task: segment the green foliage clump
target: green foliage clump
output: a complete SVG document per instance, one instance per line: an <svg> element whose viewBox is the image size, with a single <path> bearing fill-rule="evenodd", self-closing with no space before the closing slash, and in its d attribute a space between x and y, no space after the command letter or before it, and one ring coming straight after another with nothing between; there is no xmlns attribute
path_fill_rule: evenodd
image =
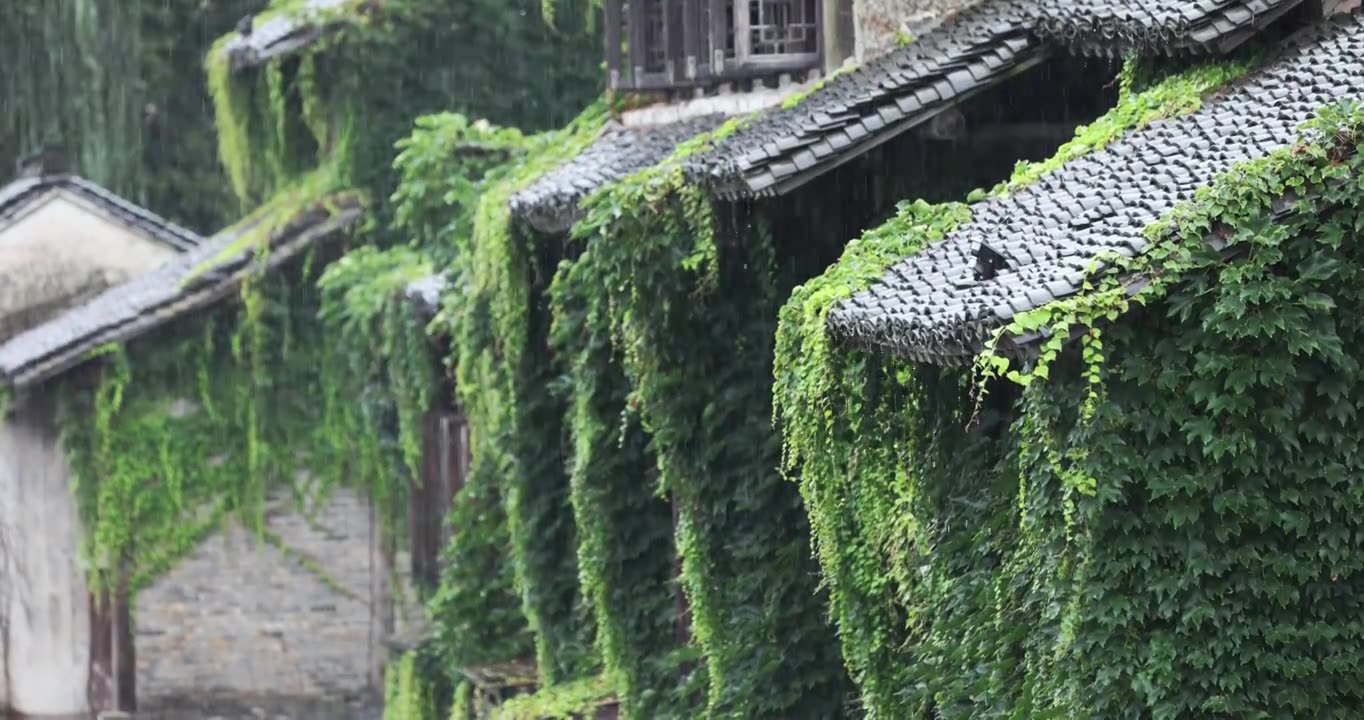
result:
<svg viewBox="0 0 1364 720"><path fill-rule="evenodd" d="M1360 440L1352 422L1363 402L1358 363L1346 350L1364 330L1350 313L1364 261L1344 239L1361 224L1360 147L1364 113L1350 108L1327 111L1296 146L1233 170L1148 230L1154 245L1137 259L1118 260L1077 297L1022 315L1000 335L1049 330L1037 363L1020 369L988 354L977 365L986 378L829 346L822 323L827 310L878 273L857 271L868 254L859 247L822 279L796 293L783 311L775 386L790 472L800 477L848 659L871 717L1247 717L1350 716L1362 702L1354 676L1364 639L1353 624L1360 582L1358 502L1348 479ZM887 260L951 228L932 216L885 238L903 244ZM1134 273L1152 281L1132 298L1123 285ZM1204 241L1211 234L1229 243L1221 254ZM1016 400L1005 378L1026 387ZM1077 348L1065 343L1078 329L1084 339Z"/></svg>
<svg viewBox="0 0 1364 720"><path fill-rule="evenodd" d="M612 700L612 685L604 676L585 678L543 689L533 694L518 696L496 707L491 714L491 720L569 720L594 718L597 709Z"/></svg>
<svg viewBox="0 0 1364 720"><path fill-rule="evenodd" d="M406 286L431 274L431 262L414 248L401 246L382 251L368 246L355 249L328 266L317 284L321 299L318 317L328 332L333 384L341 391L329 400L328 411L359 415L341 422L371 429L360 437L346 437L342 442L366 446L396 436L396 448L376 445L357 454L377 457L386 449L394 456L367 469L376 476L388 475L400 464L413 483L420 483L422 425L425 414L432 406L438 373L424 325L404 296ZM390 419L396 422L396 433L390 430Z"/></svg>
<svg viewBox="0 0 1364 720"><path fill-rule="evenodd" d="M1352 422L1361 405L1358 362L1347 350L1363 330L1351 312L1363 260L1346 239L1363 224L1358 178L1364 111L1350 105L1324 109L1295 146L1233 169L1147 230L1154 245L1138 258L1118 262L1079 297L1020 320L1024 325L1087 328L1092 341L1070 372L1022 374L1038 395L1083 397L1069 419L1024 437L1053 457L1044 466L1059 487L1075 474L1091 480L1075 497L1069 524L1090 579L1085 602L1074 609L1071 637L1075 666L1098 680L1092 693L1080 697L1099 715L1139 703L1160 716L1347 716L1364 701L1351 677L1362 639L1350 622L1358 583L1357 501L1347 478L1360 440ZM1117 294L1118 273L1136 273L1152 281L1132 298ZM1209 236L1226 241L1230 261L1206 243ZM1045 359L1037 366L1065 368L1066 355Z"/></svg>
<svg viewBox="0 0 1364 720"><path fill-rule="evenodd" d="M554 307L554 349L568 364L573 399L567 422L572 434L571 499L579 535L578 568L584 595L591 601L597 623L597 647L605 666L605 673L621 696L622 711L627 717L690 718L698 714L696 689L686 678L704 679L683 664L694 659L679 609L681 589L676 586L672 507L659 493L655 455L637 415L628 405L630 387L619 350L613 347L607 308L602 293L595 291L592 252L562 263L551 290Z"/></svg>
<svg viewBox="0 0 1364 720"><path fill-rule="evenodd" d="M993 387L987 382L971 384L971 400L961 393L961 383L900 361L832 346L824 330L830 309L879 278L890 264L920 249L970 219L969 208L955 204L934 206L918 202L903 206L897 218L848 245L842 259L821 276L797 289L780 313L775 371L776 418L785 438L784 468L801 484L848 665L870 714L893 717L935 706L934 692L905 693L906 685L929 686L916 673L915 653L941 658L962 628L948 624L949 632L936 635L927 621L941 611L917 605L924 577L906 572L914 559L945 539L923 535L926 516L938 524L950 521L932 504L941 499L927 488L951 466L964 473L954 457L942 457L944 428L955 443L968 443L982 463L996 462L1004 450L989 436L952 430L954 418L963 426L977 413L962 410L961 404L979 405ZM1130 61L1124 71L1124 91L1118 106L1087 127L1046 162L1020 164L1012 178L990 194L1013 193L1076 158L1102 147L1126 132L1161 117L1193 111L1207 93L1249 71L1259 60L1254 57L1224 66L1201 66L1135 86L1136 66ZM1012 452L1040 453L1061 468L1066 460L1041 440ZM1007 547L992 525L989 548ZM996 426L1002 421L998 407L985 412ZM1084 486L1085 480L1070 471L1070 486ZM961 543L987 545L984 540L962 537ZM983 548L977 556L993 557Z"/></svg>
<svg viewBox="0 0 1364 720"><path fill-rule="evenodd" d="M684 181L680 160L738 126L732 122L716 133L682 145L670 160L599 190L584 202L587 212L573 234L587 244L590 277L580 279L610 312L598 333L614 334L623 350L623 368L633 388L628 403L638 409L656 449L660 488L678 506L677 546L682 558L681 582L691 606L694 638L704 658L708 681L707 714L724 717L837 717L843 709L843 675L812 576L805 518L798 495L778 474L779 446L770 426L768 378L777 293L789 279L777 267L773 240L762 218L718 218L705 191Z"/></svg>
<svg viewBox="0 0 1364 720"><path fill-rule="evenodd" d="M394 205L393 229L432 258L435 265L444 269L455 257L460 244L454 240L472 233L473 215L483 192L512 168L525 154L531 141L517 129L499 127L482 120L471 120L457 113L442 113L417 118L413 132L397 144L398 155L392 164L402 180L390 200Z"/></svg>
<svg viewBox="0 0 1364 720"><path fill-rule="evenodd" d="M334 26L337 30L295 54L234 72L224 51L235 35L223 36L205 62L219 127L220 154L239 199L249 208L271 194L301 170L316 165L319 158L336 155L347 185L363 189L376 198L389 198L399 183L390 163L393 145L409 133L413 118L426 112L461 111L512 127L546 127L563 121L592 97L599 84L600 46L593 29L584 24L587 12L573 14L580 19L556 29L546 27L538 15L537 0L478 0L453 4L442 0L387 0L383 3L348 3L327 11L304 10L293 0L276 0L268 14L286 15ZM377 205L379 228L389 226L388 206Z"/></svg>
<svg viewBox="0 0 1364 720"><path fill-rule="evenodd" d="M930 205L921 201L901 206L895 218L847 245L841 259L821 276L796 288L779 314L773 412L785 435L784 469L799 483L810 518L814 547L830 591L832 612L839 630L844 658L871 717L905 717L903 691L909 684L911 661L903 645L911 620L910 602L917 585L912 573L914 525L909 505L916 499L908 477L914 438L894 419L913 416L904 404L917 401L909 375L892 362L833 346L824 329L829 310L879 279L891 264L937 240L970 218L970 208L960 204Z"/></svg>
<svg viewBox="0 0 1364 720"><path fill-rule="evenodd" d="M490 183L481 195L466 232L454 235L459 250L451 267L452 299L435 324L450 336L458 393L469 418L472 435L473 477L482 478L504 499L515 582L535 645L537 664L544 684L550 685L585 675L595 663L590 647L593 629L589 610L580 595L575 554L578 537L567 508L569 484L563 460L563 400L551 391L562 370L548 351L549 311L545 295L556 261L554 248L544 246L512 220L508 203L511 194L592 142L605 121L604 107L597 103L564 129L531 139L524 160ZM467 596L480 588L452 588L447 592Z"/></svg>
<svg viewBox="0 0 1364 720"><path fill-rule="evenodd" d="M416 652L407 652L395 663L390 663L385 670L385 686L383 720L440 720L437 709L436 690L428 682L424 673L420 672L418 665L418 657Z"/></svg>
<svg viewBox="0 0 1364 720"><path fill-rule="evenodd" d="M515 587L502 477L495 463L474 462L446 520L454 531L442 558L444 566L440 585L426 608L436 630L432 650L444 674L458 682L461 670L531 655L533 644ZM393 165L402 178L394 197L394 232L407 236L411 248L402 252L419 252L434 267L447 267L467 243L482 193L513 169L533 141L514 129L503 129L453 113L420 117L412 134L399 143L399 154ZM452 343L451 313L444 313L427 329L431 340ZM482 446L478 427L472 428L475 450ZM456 711L469 704L456 702Z"/></svg>

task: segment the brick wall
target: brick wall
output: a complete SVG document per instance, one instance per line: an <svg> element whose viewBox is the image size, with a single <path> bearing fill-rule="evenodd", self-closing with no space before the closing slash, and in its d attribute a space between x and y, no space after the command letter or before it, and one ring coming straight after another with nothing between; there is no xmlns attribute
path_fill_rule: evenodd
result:
<svg viewBox="0 0 1364 720"><path fill-rule="evenodd" d="M138 595L136 602L136 645L139 704L145 708L197 705L206 713L231 702L261 707L272 713L307 698L337 703L336 717L342 717L343 709L371 699L378 690L372 672L385 655L383 622L373 617L372 606L385 587L374 548L376 531L367 502L354 494L340 489L311 519L297 513L287 498L276 499L267 513L266 530L279 537L288 552L260 541L233 521L221 532L205 541L176 567ZM395 562L400 573L408 570L405 556ZM323 572L307 567L314 562Z"/></svg>
<svg viewBox="0 0 1364 720"><path fill-rule="evenodd" d="M900 34L906 32L913 36L921 34L934 26L945 15L976 3L979 0L854 0L856 35L856 56L862 62L895 48Z"/></svg>

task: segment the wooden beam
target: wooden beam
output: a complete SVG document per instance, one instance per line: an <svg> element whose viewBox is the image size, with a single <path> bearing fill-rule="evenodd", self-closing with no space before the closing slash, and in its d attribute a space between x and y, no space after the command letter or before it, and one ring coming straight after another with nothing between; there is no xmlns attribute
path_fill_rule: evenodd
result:
<svg viewBox="0 0 1364 720"><path fill-rule="evenodd" d="M727 30L727 25L725 15L726 0L710 0L710 26L709 33L710 39L711 65L710 70L712 75L717 76L723 74L725 67L725 45Z"/></svg>
<svg viewBox="0 0 1364 720"><path fill-rule="evenodd" d="M686 38L685 28L687 23L684 11L684 0L664 0L664 37L666 41L665 64L665 71L670 81L675 82L686 79L687 56L685 48Z"/></svg>
<svg viewBox="0 0 1364 720"><path fill-rule="evenodd" d="M697 78L701 40L701 19L698 0L682 0L683 32L683 76L690 80Z"/></svg>
<svg viewBox="0 0 1364 720"><path fill-rule="evenodd" d="M645 25L646 19L645 4L648 0L629 0L628 15L628 34L630 66L632 75L631 80L633 85L638 86L645 76L646 51L645 53Z"/></svg>
<svg viewBox="0 0 1364 720"><path fill-rule="evenodd" d="M136 692L136 663L132 613L131 562L125 560L114 599L112 638L114 679L116 696L115 710L132 713L137 709Z"/></svg>
<svg viewBox="0 0 1364 720"><path fill-rule="evenodd" d="M752 48L750 28L750 14L753 0L734 0L734 30L736 62L741 66L748 62L752 54Z"/></svg>
<svg viewBox="0 0 1364 720"><path fill-rule="evenodd" d="M86 695L89 708L95 713L117 709L117 682L114 659L113 622L114 610L110 592L105 588L97 591L91 591L88 596L89 619L90 623L88 673Z"/></svg>
<svg viewBox="0 0 1364 720"><path fill-rule="evenodd" d="M604 11L604 37L609 83L609 87L613 89L619 88L622 74L622 17L621 6L622 0L606 0Z"/></svg>

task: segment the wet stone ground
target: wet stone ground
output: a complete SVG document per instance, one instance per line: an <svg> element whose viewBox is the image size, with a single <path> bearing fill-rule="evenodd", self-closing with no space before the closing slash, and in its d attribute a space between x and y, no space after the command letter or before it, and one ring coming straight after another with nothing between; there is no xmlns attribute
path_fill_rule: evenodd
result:
<svg viewBox="0 0 1364 720"><path fill-rule="evenodd" d="M238 699L203 698L144 703L132 720L380 720L383 711L377 698L344 700L330 702L313 699L282 699L278 698Z"/></svg>

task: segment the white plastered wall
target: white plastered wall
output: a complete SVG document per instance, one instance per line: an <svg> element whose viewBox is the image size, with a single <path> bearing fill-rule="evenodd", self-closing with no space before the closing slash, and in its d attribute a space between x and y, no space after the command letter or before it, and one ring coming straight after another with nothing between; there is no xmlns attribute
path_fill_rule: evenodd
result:
<svg viewBox="0 0 1364 720"><path fill-rule="evenodd" d="M112 218L100 208L76 194L57 189L23 209L17 216L0 222L0 340L36 324L114 284L121 283L174 257L175 250Z"/></svg>
<svg viewBox="0 0 1364 720"><path fill-rule="evenodd" d="M0 418L0 715L6 707L26 717L71 716L87 711L90 621L87 589L80 566L78 517L69 485L70 475L48 404L38 397L17 407L8 420Z"/></svg>

